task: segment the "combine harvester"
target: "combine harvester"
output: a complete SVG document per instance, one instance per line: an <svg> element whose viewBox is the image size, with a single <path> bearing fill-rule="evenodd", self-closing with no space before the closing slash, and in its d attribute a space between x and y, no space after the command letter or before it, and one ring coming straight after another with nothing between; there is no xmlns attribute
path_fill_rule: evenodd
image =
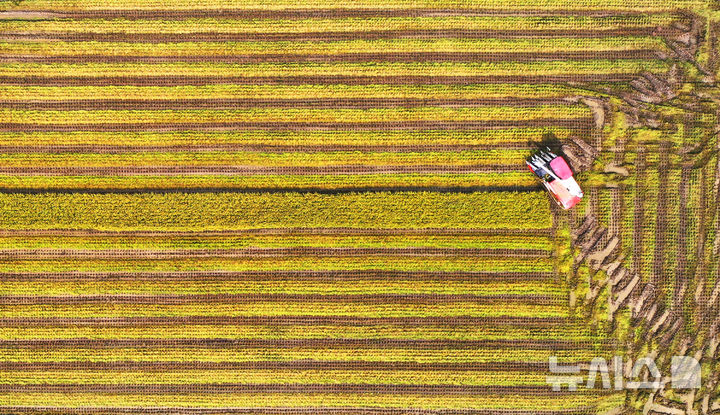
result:
<svg viewBox="0 0 720 415"><path fill-rule="evenodd" d="M547 148L539 151L526 160L529 169L539 178L558 204L565 209L569 209L576 205L583 196L583 192L574 178L572 171L564 158L553 153Z"/></svg>

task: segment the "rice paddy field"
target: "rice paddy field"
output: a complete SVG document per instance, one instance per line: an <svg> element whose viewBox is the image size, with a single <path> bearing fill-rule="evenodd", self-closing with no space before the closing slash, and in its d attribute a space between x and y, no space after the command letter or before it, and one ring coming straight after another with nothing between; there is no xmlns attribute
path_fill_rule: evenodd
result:
<svg viewBox="0 0 720 415"><path fill-rule="evenodd" d="M355 0L343 3L326 0L0 0L0 414L567 414L720 414L720 311L720 167L717 138L720 7L715 1L685 0L474 0ZM694 356L702 363L702 388L682 391L587 387L590 361L599 358L651 356L667 360L671 354ZM568 157L586 194L571 212L558 208L524 165L539 142L553 142L570 152L575 139L593 150L586 166ZM548 384L551 358L580 368L578 390Z"/></svg>

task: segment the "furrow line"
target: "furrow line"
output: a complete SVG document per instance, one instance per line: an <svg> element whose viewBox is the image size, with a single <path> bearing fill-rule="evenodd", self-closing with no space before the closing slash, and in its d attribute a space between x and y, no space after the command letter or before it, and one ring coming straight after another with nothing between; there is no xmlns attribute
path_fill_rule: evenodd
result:
<svg viewBox="0 0 720 415"><path fill-rule="evenodd" d="M665 13L657 12L606 9L602 10L583 10L561 9L548 10L536 9L510 10L506 8L499 9L483 8L351 8L328 8L306 9L298 8L296 9L224 9L168 10L145 10L141 9L125 10L120 9L59 11L55 10L16 10L0 13L0 19L27 20L75 19L116 19L139 20L149 19L162 20L180 20L205 18L242 19L326 19L364 17L438 17L461 16L527 16L544 17L567 16L600 17L631 17Z"/></svg>
<svg viewBox="0 0 720 415"><path fill-rule="evenodd" d="M136 176L140 175L161 176L192 175L318 175L336 174L351 175L376 174L404 174L408 173L427 174L446 174L450 173L483 174L506 172L519 172L525 170L524 166L500 165L480 165L465 166L441 165L387 166L357 165L345 165L314 167L294 166L263 167L259 166L155 166L151 167L139 166L85 167L0 167L0 174L24 176Z"/></svg>
<svg viewBox="0 0 720 415"><path fill-rule="evenodd" d="M399 248L330 248L297 246L284 248L194 249L178 249L156 250L134 249L105 250L65 249L0 249L0 258L6 259L53 259L64 258L87 259L161 259L184 258L271 258L293 256L321 256L359 257L380 255L389 256L445 257L452 256L472 256L522 258L550 257L550 252L542 249L504 249L482 248L441 248L421 247Z"/></svg>
<svg viewBox="0 0 720 415"><path fill-rule="evenodd" d="M348 361L302 360L294 361L265 361L225 362L185 361L123 361L101 362L86 361L22 362L0 362L0 370L7 371L45 371L70 370L85 371L89 370L166 372L190 370L346 370L397 371L502 371L525 372L548 372L548 362L525 362L521 361L497 362L430 363L396 361L398 362L373 362L352 360Z"/></svg>
<svg viewBox="0 0 720 415"><path fill-rule="evenodd" d="M564 396L579 393L570 390L553 391L549 385L479 386L470 385L428 384L272 384L214 384L57 384L0 384L0 393L98 393L109 394L113 393L172 394L179 393L210 394L248 393L253 394L261 393L270 394L276 393L307 394L327 393L360 394L398 394L443 395L516 394L527 394L535 396ZM597 394L608 394L613 392L606 390Z"/></svg>
<svg viewBox="0 0 720 415"><path fill-rule="evenodd" d="M24 131L41 132L60 132L83 131L105 132L126 131L151 131L156 132L179 131L236 131L255 130L278 131L329 131L341 129L361 131L412 130L439 129L444 130L461 130L494 129L521 127L545 127L552 126L585 129L591 128L594 124L592 117L559 119L497 120L449 121L437 121L427 120L413 121L341 122L220 122L194 123L93 123L71 124L54 124L40 125L33 123L0 123L0 132L20 132Z"/></svg>
<svg viewBox="0 0 720 415"><path fill-rule="evenodd" d="M368 339L225 339L218 338L209 339L192 338L192 339L75 339L19 340L0 340L0 348L21 348L25 349L90 348L166 347L181 348L273 348L292 349L300 347L316 348L321 347L344 348L402 349L425 350L478 349L482 348L495 350L513 348L528 350L579 350L591 348L610 348L614 345L609 342L571 341L557 339L547 340L442 340Z"/></svg>
<svg viewBox="0 0 720 415"><path fill-rule="evenodd" d="M408 304L443 304L455 302L471 302L478 305L507 304L538 305L553 305L564 299L548 295L522 295L508 294L486 295L482 296L470 294L279 294L252 294L198 294L176 295L134 295L112 294L90 295L40 296L16 295L12 296L0 296L0 305L76 304L102 303L123 304L153 304L162 305L218 303L229 304L240 302L270 303L274 302L293 303L315 302L334 303Z"/></svg>
<svg viewBox="0 0 720 415"><path fill-rule="evenodd" d="M663 51L647 49L630 49L626 50L568 51L546 52L422 52L368 53L308 54L266 54L187 56L133 55L124 56L116 55L0 55L0 62L57 63L83 63L87 62L104 63L117 63L130 62L134 63L203 62L250 64L259 63L296 63L305 62L322 63L345 62L503 62L507 61L520 62L561 61L574 60L606 59L611 60L631 59L638 60L666 59L667 55Z"/></svg>
<svg viewBox="0 0 720 415"><path fill-rule="evenodd" d="M139 327L194 325L247 326L260 325L285 326L316 326L335 325L345 327L369 327L381 325L391 325L405 327L445 326L454 327L471 325L476 326L507 326L554 327L578 324L565 317L527 317L507 316L485 317L461 316L435 317L369 317L312 315L302 316L289 315L271 316L197 316L139 317L83 318L42 317L8 317L0 318L0 327L22 327L26 326L53 327Z"/></svg>
<svg viewBox="0 0 720 415"><path fill-rule="evenodd" d="M0 188L0 194L14 195L19 194L30 194L34 195L45 194L226 194L230 193L241 194L308 194L331 195L367 193L447 193L466 194L503 192L530 193L539 192L542 188L540 184L529 186L396 186L350 186L338 188L312 187L275 187L241 188L224 186L207 188L169 187L134 188L76 188L68 187L46 188Z"/></svg>
<svg viewBox="0 0 720 415"><path fill-rule="evenodd" d="M307 281L380 279L393 280L400 279L414 281L472 281L481 280L506 281L527 280L531 281L548 280L556 277L554 273L540 272L452 272L424 271L422 272L382 270L317 270L313 271L189 271L153 272L69 272L55 273L51 272L21 273L0 273L0 278L7 281L64 280L142 280L146 281L186 279L199 280L246 280L259 281L288 280Z"/></svg>
<svg viewBox="0 0 720 415"><path fill-rule="evenodd" d="M284 85L327 84L365 85L380 84L402 85L417 84L432 84L437 85L456 84L461 85L489 83L494 84L556 84L602 82L628 82L637 76L632 73L595 73L591 74L543 75L491 75L469 76L406 76L402 75L392 76L354 76L346 75L308 76L181 76L174 75L160 76L33 76L0 76L0 84L36 86L85 86L92 85L101 86L110 85L155 86L205 85L214 84L280 84Z"/></svg>
<svg viewBox="0 0 720 415"><path fill-rule="evenodd" d="M320 41L324 42L352 40L401 39L428 39L433 40L447 38L483 39L554 38L596 38L626 36L653 36L657 31L656 27L648 26L646 27L620 27L607 29L585 30L581 28L575 29L547 29L513 30L484 29L470 30L460 29L384 30L330 32L250 33L197 32L189 33L143 33L59 32L7 32L0 34L0 41L49 41L151 43L203 42L282 41Z"/></svg>
<svg viewBox="0 0 720 415"><path fill-rule="evenodd" d="M567 97L521 98L508 96L508 97L473 99L437 99L399 98L374 98L274 99L241 98L233 99L222 98L200 99L96 99L59 101L53 100L0 100L0 107L18 109L45 110L92 110L97 109L110 110L131 109L160 110L175 109L179 110L198 109L228 109L273 108L312 108L335 109L358 109L404 107L469 107L510 106L529 107L533 106L569 104Z"/></svg>
<svg viewBox="0 0 720 415"><path fill-rule="evenodd" d="M91 229L0 229L0 237L6 237L21 236L25 237L46 236L81 237L134 237L138 238L151 237L205 237L228 236L263 235L329 235L333 236L354 235L386 236L393 235L470 235L474 236L495 235L536 235L549 236L552 232L551 228L545 229L463 228L352 228L348 227L336 228L323 227L317 228L304 228L293 227L289 228L252 228L240 230L228 229L222 230L179 231L165 230L123 230L111 231Z"/></svg>
<svg viewBox="0 0 720 415"><path fill-rule="evenodd" d="M259 152L276 153L297 152L308 153L354 151L363 152L395 152L400 153L426 151L449 151L447 152L474 150L502 149L509 150L523 150L532 148L529 144L513 142L506 143L493 143L473 145L459 144L390 145L280 145L260 144L256 145L244 144L175 145L160 146L135 145L62 145L40 146L7 146L0 145L0 153L11 154L28 154L39 153L60 154L64 153L117 154L152 152Z"/></svg>

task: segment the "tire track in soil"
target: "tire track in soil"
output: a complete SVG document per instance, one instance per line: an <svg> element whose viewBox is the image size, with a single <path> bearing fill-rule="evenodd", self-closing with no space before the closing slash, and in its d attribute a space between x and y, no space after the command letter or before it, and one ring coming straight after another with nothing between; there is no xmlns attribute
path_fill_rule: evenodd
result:
<svg viewBox="0 0 720 415"><path fill-rule="evenodd" d="M616 187L610 188L611 201L611 207L609 229L611 235L617 235L619 240L617 249L622 250L622 229L624 205L624 198L625 186L621 183ZM623 166L625 159L626 146L625 138L620 138L617 144L617 148L614 154L613 160L614 166Z"/></svg>
<svg viewBox="0 0 720 415"><path fill-rule="evenodd" d="M711 169L711 163L709 162L702 167L700 179L699 208L699 213L697 234L696 257L696 262L688 277L692 277L696 282L695 292L698 299L697 304L707 304L708 300L707 293L707 286L709 275L708 261L706 259L706 254L708 235L708 224L706 223L709 213L708 199L712 197L712 188L708 189L708 179ZM703 310L698 306L696 306L695 313L697 323L701 324Z"/></svg>
<svg viewBox="0 0 720 415"><path fill-rule="evenodd" d="M687 258L688 252L688 229L690 221L688 219L689 210L687 206L689 189L692 171L691 165L684 164L681 170L681 179L678 190L679 196L679 203L678 212L679 218L677 237L677 250L673 296L673 309L679 310L683 309L690 281L688 273L688 262Z"/></svg>
<svg viewBox="0 0 720 415"><path fill-rule="evenodd" d="M668 197L669 185L667 172L669 171L670 161L670 151L672 144L668 141L661 141L660 146L658 172L658 191L655 234L652 273L650 282L662 292L666 288L667 278L664 268L667 229L668 225Z"/></svg>
<svg viewBox="0 0 720 415"><path fill-rule="evenodd" d="M648 280L644 278L643 258L643 250L644 242L643 238L644 220L644 213L645 191L644 186L646 175L646 150L644 146L639 146L636 152L635 171L636 182L635 185L633 220L633 271L641 277L641 280Z"/></svg>

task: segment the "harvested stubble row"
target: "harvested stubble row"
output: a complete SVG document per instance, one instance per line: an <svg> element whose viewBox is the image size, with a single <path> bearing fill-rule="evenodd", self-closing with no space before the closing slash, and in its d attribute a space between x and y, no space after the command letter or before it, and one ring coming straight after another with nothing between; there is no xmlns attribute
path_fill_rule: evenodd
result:
<svg viewBox="0 0 720 415"><path fill-rule="evenodd" d="M567 288L557 270L557 243L567 243L556 231L549 202L522 165L534 141L587 134L595 125L592 110L575 98L609 86L619 88L641 71L666 72L670 50L656 32L677 20L676 9L697 7L698 1L526 1L359 1L344 5L334 1L156 0L26 1L0 3L0 239L0 411L26 413L384 413L474 410L478 413L591 414L613 406L622 396L604 391L554 392L546 382L548 357L579 363L610 354L612 344L569 313Z"/></svg>

